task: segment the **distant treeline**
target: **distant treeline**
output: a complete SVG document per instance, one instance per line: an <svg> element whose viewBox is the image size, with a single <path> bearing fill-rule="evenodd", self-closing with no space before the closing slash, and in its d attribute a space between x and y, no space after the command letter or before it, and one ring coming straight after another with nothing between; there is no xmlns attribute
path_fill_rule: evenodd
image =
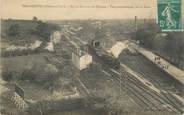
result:
<svg viewBox="0 0 184 115"><path fill-rule="evenodd" d="M17 39L31 39L31 37L29 36L35 35L40 37L37 38L42 38L42 41L48 41L50 40L50 36L54 30L60 30L60 27L58 25L45 22L42 21L37 19L38 18L34 17L33 20L16 20L10 19L6 20L2 20L2 25L1 23L2 29L2 33L1 37L4 39L9 39L11 38L16 40Z"/></svg>

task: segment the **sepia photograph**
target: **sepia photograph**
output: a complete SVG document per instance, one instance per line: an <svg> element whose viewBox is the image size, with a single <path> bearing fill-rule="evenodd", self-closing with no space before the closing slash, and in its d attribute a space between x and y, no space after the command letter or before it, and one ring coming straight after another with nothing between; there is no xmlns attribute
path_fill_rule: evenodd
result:
<svg viewBox="0 0 184 115"><path fill-rule="evenodd" d="M0 115L184 115L184 33L183 29L184 25L184 0L85 0L18 0L14 1L10 0L1 0L0 43Z"/></svg>

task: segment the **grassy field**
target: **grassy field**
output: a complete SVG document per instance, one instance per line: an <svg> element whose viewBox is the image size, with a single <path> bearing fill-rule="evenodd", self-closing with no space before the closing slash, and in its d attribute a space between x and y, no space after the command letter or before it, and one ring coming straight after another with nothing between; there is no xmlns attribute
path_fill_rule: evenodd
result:
<svg viewBox="0 0 184 115"><path fill-rule="evenodd" d="M25 56L19 56L7 58L3 58L2 56L1 62L2 60L2 65L1 63L3 71L10 72L20 72L20 73L24 71L25 69L29 69L29 68L33 67L33 65L37 64L42 65L46 65L47 63L48 62L44 59L43 55L44 56L43 52L42 54L31 55Z"/></svg>

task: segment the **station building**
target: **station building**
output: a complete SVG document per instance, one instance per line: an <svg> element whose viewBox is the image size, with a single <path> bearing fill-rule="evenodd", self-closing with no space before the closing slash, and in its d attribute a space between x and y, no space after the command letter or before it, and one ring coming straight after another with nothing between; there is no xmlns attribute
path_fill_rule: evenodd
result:
<svg viewBox="0 0 184 115"><path fill-rule="evenodd" d="M87 53L86 51L82 51L81 49L77 49L77 51L76 52L72 52L72 62L75 67L80 70L82 70L88 67L92 62L92 56Z"/></svg>

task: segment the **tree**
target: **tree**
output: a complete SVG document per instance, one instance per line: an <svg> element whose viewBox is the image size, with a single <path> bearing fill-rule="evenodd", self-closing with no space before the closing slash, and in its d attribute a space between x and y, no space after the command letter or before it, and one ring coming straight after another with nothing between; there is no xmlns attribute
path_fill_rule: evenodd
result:
<svg viewBox="0 0 184 115"><path fill-rule="evenodd" d="M10 26L8 30L8 34L11 36L16 36L20 35L20 26L18 24L14 24Z"/></svg>
<svg viewBox="0 0 184 115"><path fill-rule="evenodd" d="M103 39L107 37L104 29L100 28L98 29L96 29L95 34L95 39Z"/></svg>
<svg viewBox="0 0 184 115"><path fill-rule="evenodd" d="M42 37L47 41L49 41L50 34L47 26L46 23L44 23L40 21L39 20L38 25L36 28L36 33Z"/></svg>
<svg viewBox="0 0 184 115"><path fill-rule="evenodd" d="M184 60L184 39L183 35L184 35L182 32L169 32L167 38L167 42L164 48L164 51L168 57L169 57L171 61L179 67L182 67L184 63L181 62Z"/></svg>
<svg viewBox="0 0 184 115"><path fill-rule="evenodd" d="M83 28L77 32L77 36L79 37L83 40L89 40L89 41L93 39L94 39L95 35L95 30L96 32L95 28L89 23L84 21L80 23L80 26Z"/></svg>
<svg viewBox="0 0 184 115"><path fill-rule="evenodd" d="M38 21L38 18L34 16L32 20L34 21Z"/></svg>
<svg viewBox="0 0 184 115"><path fill-rule="evenodd" d="M156 26L157 25L151 22L150 22L148 23L147 23L146 27L142 28L139 28L135 33L134 37L135 39L140 41L141 44L148 48L152 49L154 46L153 42L155 37L159 31L159 28Z"/></svg>
<svg viewBox="0 0 184 115"><path fill-rule="evenodd" d="M36 28L36 34L44 38L44 40L48 42L49 40L50 42L50 36L53 31L60 30L60 27L56 25L42 22L43 21L38 21L38 24Z"/></svg>

